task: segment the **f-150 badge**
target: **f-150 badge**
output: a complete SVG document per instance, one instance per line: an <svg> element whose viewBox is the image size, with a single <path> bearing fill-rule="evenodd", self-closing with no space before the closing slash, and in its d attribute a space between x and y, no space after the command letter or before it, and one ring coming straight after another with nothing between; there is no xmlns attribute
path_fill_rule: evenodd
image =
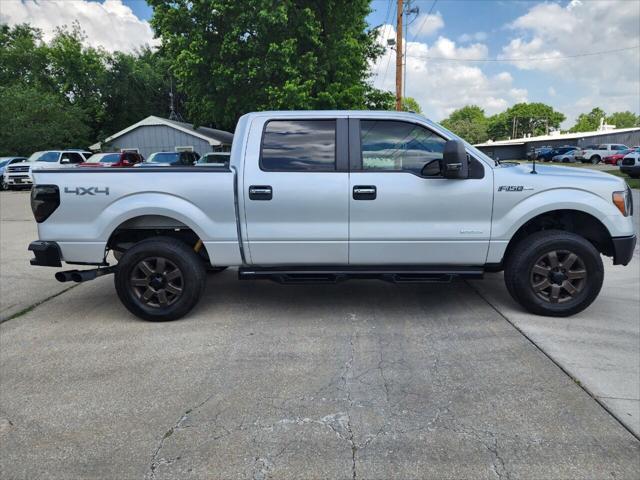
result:
<svg viewBox="0 0 640 480"><path fill-rule="evenodd" d="M500 186L498 187L498 191L516 192L520 192L524 190L533 190L533 188L531 187L525 187L521 185L513 185L509 186Z"/></svg>

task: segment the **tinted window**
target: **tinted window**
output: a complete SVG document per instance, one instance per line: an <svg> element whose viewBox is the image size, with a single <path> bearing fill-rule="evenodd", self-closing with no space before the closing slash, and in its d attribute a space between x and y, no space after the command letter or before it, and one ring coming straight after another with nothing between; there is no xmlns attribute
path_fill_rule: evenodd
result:
<svg viewBox="0 0 640 480"><path fill-rule="evenodd" d="M335 148L336 124L335 120L279 120L268 122L265 128L261 150L261 168L265 170L284 171L335 171Z"/></svg>
<svg viewBox="0 0 640 480"><path fill-rule="evenodd" d="M37 152L30 157L28 161L33 162L37 161L42 162L57 162L59 158L59 152L52 151L54 152Z"/></svg>
<svg viewBox="0 0 640 480"><path fill-rule="evenodd" d="M445 140L420 125L399 121L377 120L361 120L362 170L375 170L408 171L419 175L424 165L433 159L442 159Z"/></svg>
<svg viewBox="0 0 640 480"><path fill-rule="evenodd" d="M179 163L180 157L180 153L168 152L160 152L151 154L147 161L149 163Z"/></svg>
<svg viewBox="0 0 640 480"><path fill-rule="evenodd" d="M121 155L116 153L105 154L101 153L102 154L94 154L85 162L90 163L117 163Z"/></svg>

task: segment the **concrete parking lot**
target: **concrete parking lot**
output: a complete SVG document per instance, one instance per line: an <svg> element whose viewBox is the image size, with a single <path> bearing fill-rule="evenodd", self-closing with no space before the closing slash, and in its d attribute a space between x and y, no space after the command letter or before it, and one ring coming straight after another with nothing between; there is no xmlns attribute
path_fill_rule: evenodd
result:
<svg viewBox="0 0 640 480"><path fill-rule="evenodd" d="M374 281L354 281L332 286L282 286L266 282L238 282L233 270L209 277L206 297L188 317L178 322L155 324L137 320L120 305L109 277L70 287L53 280L54 269L29 267L26 245L37 236L25 192L1 192L0 197L0 295L0 391L0 478L184 479L189 478L376 478L564 479L637 478L640 467L640 264L638 250L630 267L613 267L606 258L606 281L598 301L585 312L565 320L526 315L505 293L500 274L491 274L483 281L435 285L392 285Z"/></svg>

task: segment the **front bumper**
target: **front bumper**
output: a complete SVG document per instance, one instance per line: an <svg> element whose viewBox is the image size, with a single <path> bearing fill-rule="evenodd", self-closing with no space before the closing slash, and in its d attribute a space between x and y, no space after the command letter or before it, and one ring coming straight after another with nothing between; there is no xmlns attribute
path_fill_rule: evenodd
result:
<svg viewBox="0 0 640 480"><path fill-rule="evenodd" d="M616 265L627 265L631 260L633 256L636 243L636 234L631 236L621 237L613 237L612 240L614 249L613 264Z"/></svg>
<svg viewBox="0 0 640 480"><path fill-rule="evenodd" d="M626 174L636 174L634 175L640 174L640 165L631 165L629 166L625 165L621 165L620 167L620 171Z"/></svg>
<svg viewBox="0 0 640 480"><path fill-rule="evenodd" d="M4 180L7 185L19 186L26 185L33 185L33 179L31 175L26 173L19 173L21 174L15 173L17 174L4 174Z"/></svg>
<svg viewBox="0 0 640 480"><path fill-rule="evenodd" d="M56 242L48 241L34 241L29 244L28 250L33 252L36 257L30 260L31 265L57 267L62 267L61 258L61 253L60 248Z"/></svg>

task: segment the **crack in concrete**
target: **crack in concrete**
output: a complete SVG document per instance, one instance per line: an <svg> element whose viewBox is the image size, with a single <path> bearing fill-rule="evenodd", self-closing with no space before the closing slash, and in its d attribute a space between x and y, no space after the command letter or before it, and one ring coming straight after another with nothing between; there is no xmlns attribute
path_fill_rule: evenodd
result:
<svg viewBox="0 0 640 480"><path fill-rule="evenodd" d="M480 430L464 425L458 424L457 429L455 426L450 428L443 427L456 433L467 436L479 442L492 456L491 470L499 480L511 480L510 472L507 468L504 460L500 454L497 435L496 433L490 430Z"/></svg>
<svg viewBox="0 0 640 480"><path fill-rule="evenodd" d="M151 457L151 462L149 468L149 473L145 477L151 480L155 480L157 468L162 465L170 465L181 458L179 457L172 459L166 459L163 457L158 458L160 452L164 446L165 441L177 431L184 428L188 428L183 425L185 421L189 418L189 415L200 408L212 399L215 393L210 395L204 400L196 406L185 411L185 412L177 421L177 422L164 433ZM231 433L223 427L226 433L227 434ZM216 420L219 414L219 412L216 416ZM222 438L224 435L216 438Z"/></svg>

